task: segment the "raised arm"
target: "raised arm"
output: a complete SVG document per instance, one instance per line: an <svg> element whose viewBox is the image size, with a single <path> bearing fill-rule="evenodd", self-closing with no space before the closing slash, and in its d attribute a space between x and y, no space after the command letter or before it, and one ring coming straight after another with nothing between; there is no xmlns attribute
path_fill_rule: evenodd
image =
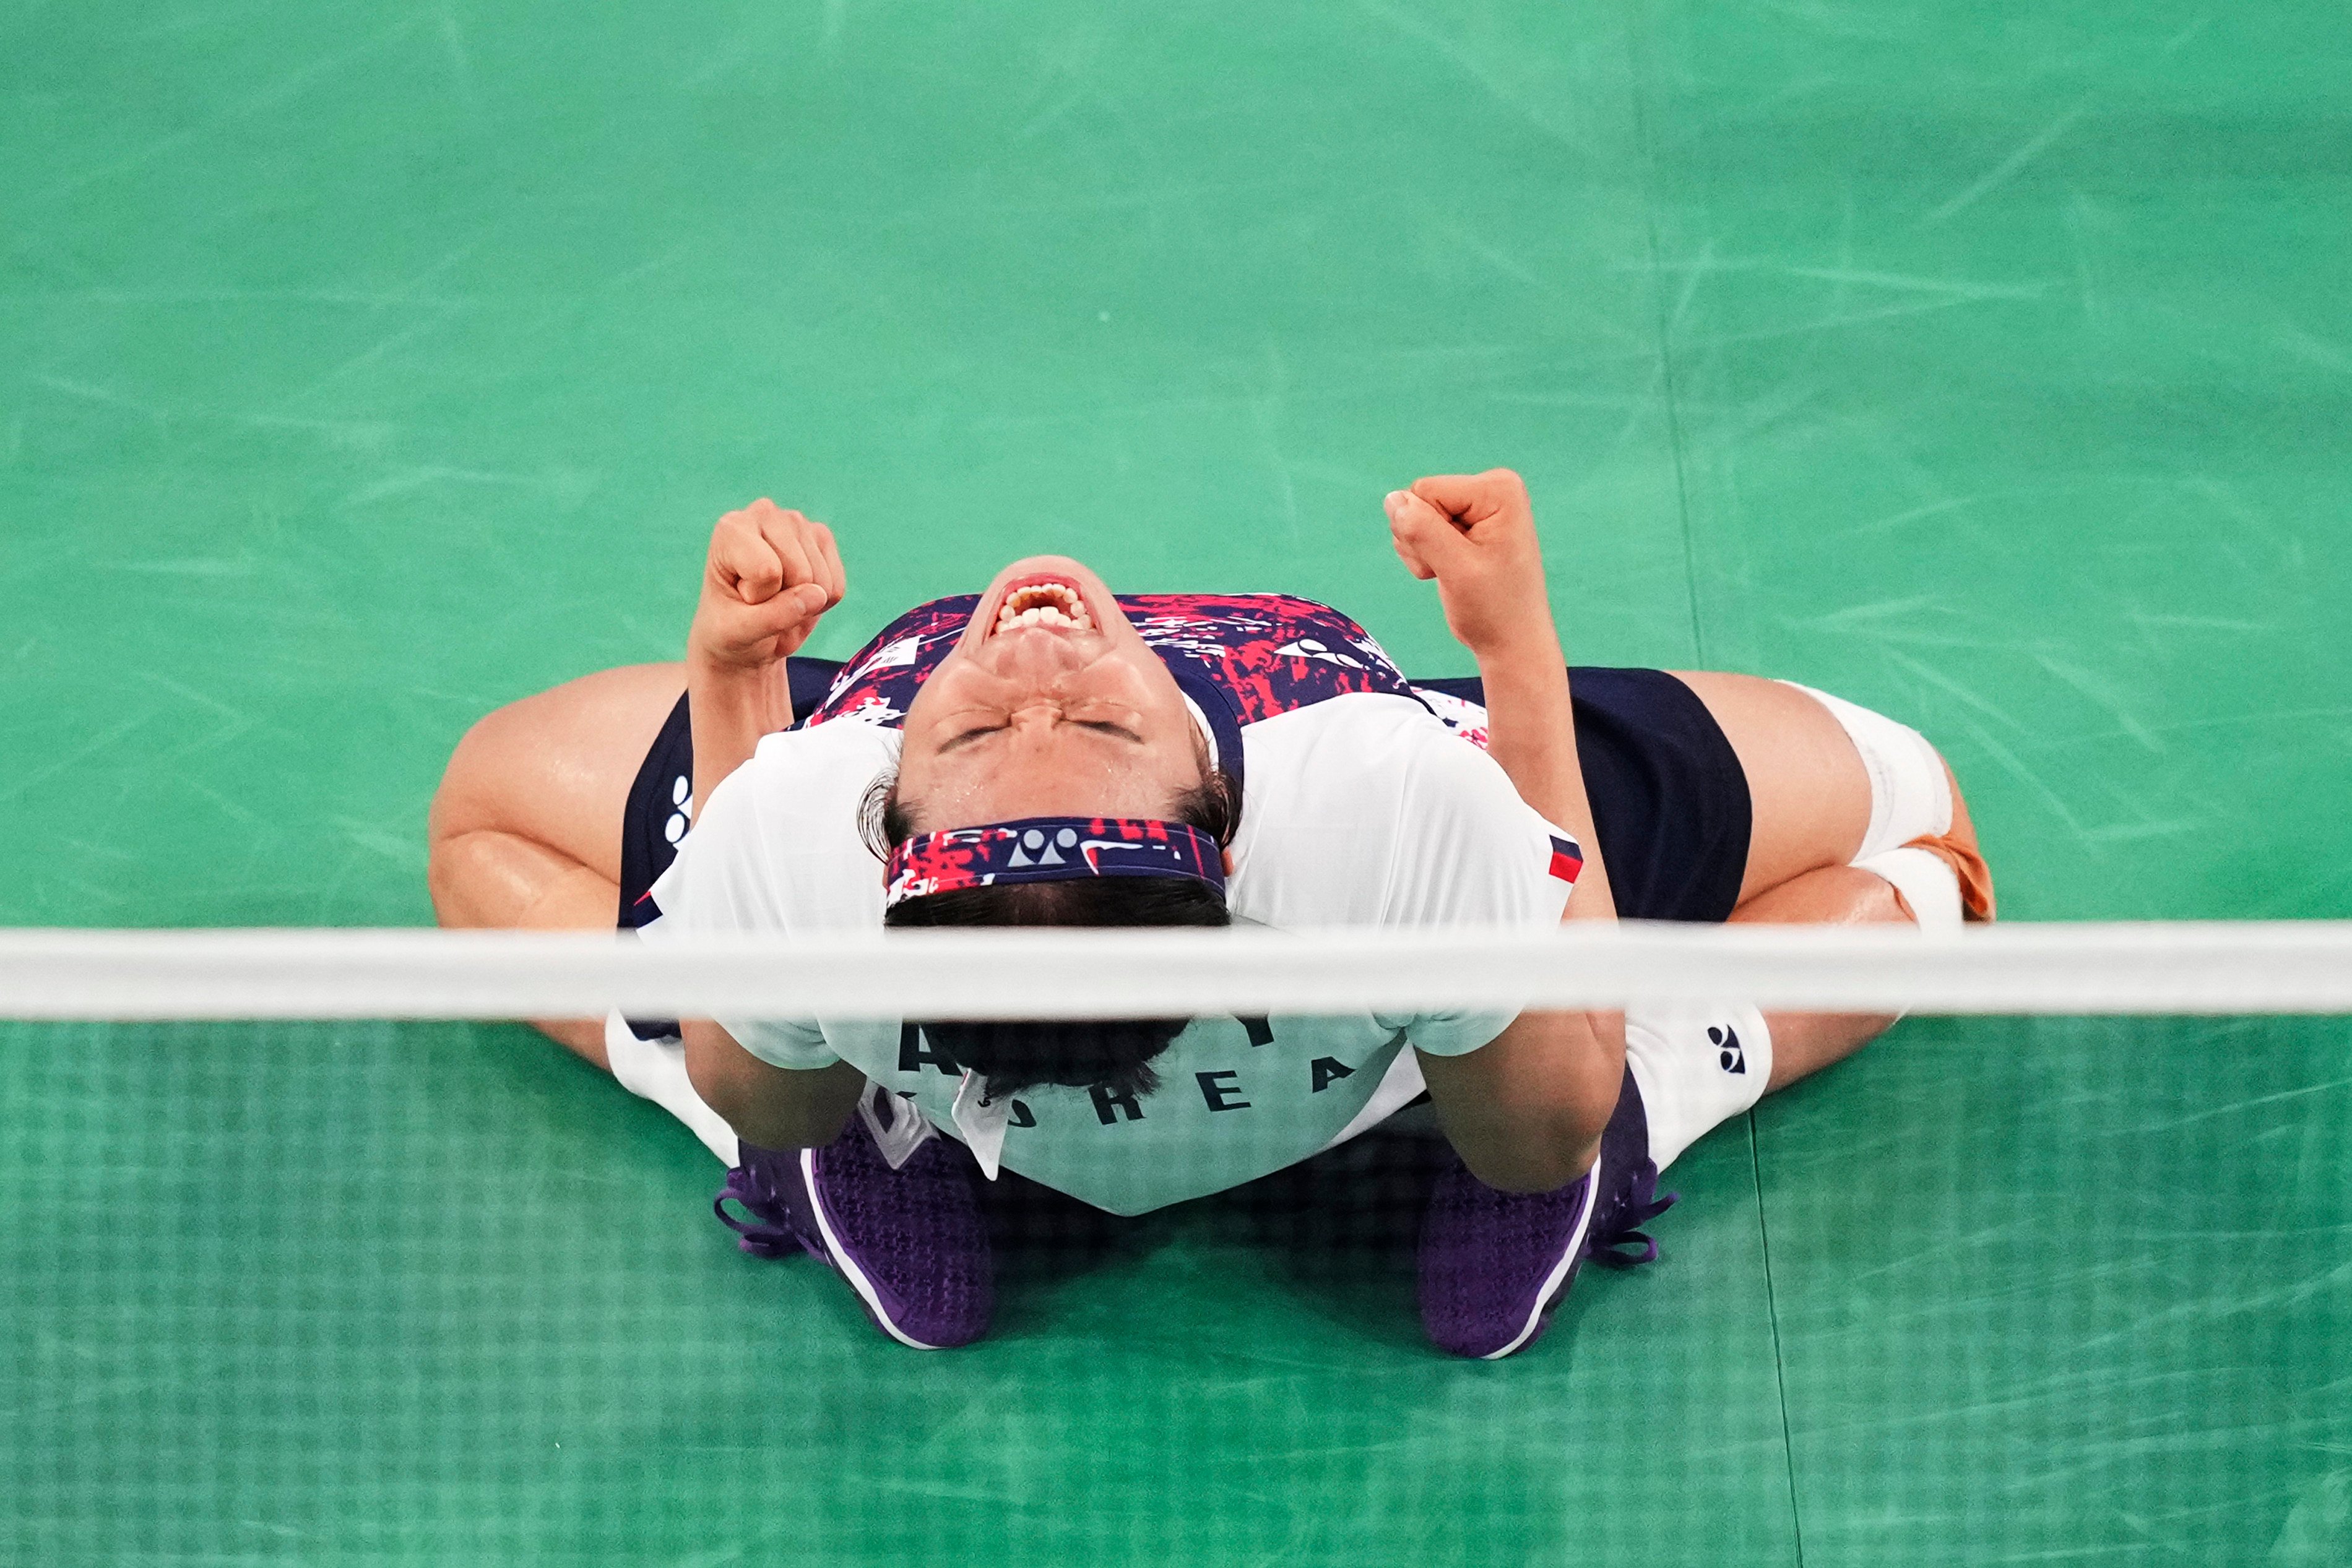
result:
<svg viewBox="0 0 2352 1568"><path fill-rule="evenodd" d="M1564 919L1614 919L1614 907L1578 758L1566 664L1549 601L1540 545L1525 485L1516 472L1496 468L1476 476L1430 476L1386 497L1393 544L1408 569L1423 580L1435 580L1449 628L1477 662L1487 713L1488 749L1527 803L1577 838L1585 862Z"/></svg>
<svg viewBox="0 0 2352 1568"><path fill-rule="evenodd" d="M1540 546L1525 486L1517 474L1497 468L1480 475L1428 477L1386 497L1394 547L1409 570L1424 580L1435 579L1449 628L1477 661L1486 697L1490 753L1528 804L1577 838L1585 861L1564 920L1614 920L1613 902L1577 753L1569 678L1545 584ZM1564 1186L1589 1169L1619 1093L1624 1054L1622 1014L1611 1012L1528 1012L1486 1046L1462 1056L1421 1055L1421 1065L1442 1125L1471 1171L1488 1185L1507 1190L1543 1191Z"/></svg>
<svg viewBox="0 0 2352 1568"><path fill-rule="evenodd" d="M830 528L764 498L720 518L712 534L698 609L688 633L687 664L698 826L719 785L751 758L764 736L789 728L793 721L786 664L846 589L844 569ZM788 1071L752 1056L719 1023L687 1019L682 1025L688 1075L699 1095L748 1142L774 1148L823 1145L838 1134L865 1081L862 1073L844 1064L815 1070Z"/></svg>

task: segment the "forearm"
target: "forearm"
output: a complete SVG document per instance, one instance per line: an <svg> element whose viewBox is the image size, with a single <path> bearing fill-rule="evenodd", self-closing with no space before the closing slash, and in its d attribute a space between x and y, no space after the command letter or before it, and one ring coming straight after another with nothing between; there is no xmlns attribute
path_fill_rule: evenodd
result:
<svg viewBox="0 0 2352 1568"><path fill-rule="evenodd" d="M1486 706L1490 756L1502 767L1524 801L1576 837L1585 862L1564 919L1614 919L1613 898L1591 813L1576 743L1570 683L1559 641L1548 619L1511 645L1476 653Z"/></svg>
<svg viewBox="0 0 2352 1568"><path fill-rule="evenodd" d="M791 727L793 718L786 665L781 658L759 669L727 665L699 655L689 647L688 685L694 766L693 796L698 813L719 783L750 759L762 737Z"/></svg>

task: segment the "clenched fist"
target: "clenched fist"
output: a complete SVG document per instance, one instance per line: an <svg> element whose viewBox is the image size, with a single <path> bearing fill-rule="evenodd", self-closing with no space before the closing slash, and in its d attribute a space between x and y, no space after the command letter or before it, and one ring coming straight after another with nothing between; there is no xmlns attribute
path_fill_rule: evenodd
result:
<svg viewBox="0 0 2352 1568"><path fill-rule="evenodd" d="M761 670L776 664L803 646L824 612L840 602L845 590L845 572L831 529L794 510L782 509L763 497L745 508L725 514L713 529L698 604L688 636L688 657L720 669Z"/></svg>
<svg viewBox="0 0 2352 1568"><path fill-rule="evenodd" d="M1385 498L1394 548L1406 567L1421 580L1435 580L1449 629L1480 660L1526 653L1556 662L1558 643L1546 590L1540 546L1528 493L1519 475L1498 467L1475 476L1427 476Z"/></svg>

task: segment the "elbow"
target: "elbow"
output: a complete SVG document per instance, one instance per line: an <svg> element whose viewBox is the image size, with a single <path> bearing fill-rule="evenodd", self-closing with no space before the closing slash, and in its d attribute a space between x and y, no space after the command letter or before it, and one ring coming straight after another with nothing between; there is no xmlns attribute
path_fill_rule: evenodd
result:
<svg viewBox="0 0 2352 1568"><path fill-rule="evenodd" d="M741 1067L746 1053L713 1024L690 1019L682 1024L686 1076L698 1099L740 1133L740 1118L751 1106L749 1078Z"/></svg>
<svg viewBox="0 0 2352 1568"><path fill-rule="evenodd" d="M1578 1156L1543 1154L1497 1159L1491 1155L1474 1163L1465 1156L1465 1164L1481 1183L1500 1192L1517 1195L1537 1195L1558 1191L1578 1181L1592 1168L1598 1152L1597 1144Z"/></svg>
<svg viewBox="0 0 2352 1568"><path fill-rule="evenodd" d="M698 1099L745 1140L767 1145L767 1140L754 1138L746 1124L761 1120L753 1096L746 1092L740 1080L730 1075L707 1069L698 1072L689 1056L688 1077Z"/></svg>
<svg viewBox="0 0 2352 1568"><path fill-rule="evenodd" d="M734 1132L744 1144L761 1148L781 1150L814 1146L788 1135L799 1129L788 1124L790 1118L782 1118L739 1075L706 1067L698 1072L689 1053L688 1077L698 1097Z"/></svg>
<svg viewBox="0 0 2352 1568"><path fill-rule="evenodd" d="M1534 1195L1558 1191L1577 1182L1593 1168L1600 1151L1601 1126L1581 1116L1563 1116L1527 1129L1520 1136L1496 1140L1469 1140L1472 1146L1455 1145L1465 1166L1481 1183L1503 1193Z"/></svg>
<svg viewBox="0 0 2352 1568"><path fill-rule="evenodd" d="M791 1071L772 1067L751 1055L715 1024L687 1019L685 1032L687 1075L698 1096L745 1142L761 1148L782 1150L825 1146L840 1134L855 1109L856 1093L866 1080L853 1069Z"/></svg>
<svg viewBox="0 0 2352 1568"><path fill-rule="evenodd" d="M1592 1168L1603 1130L1616 1108L1623 1069L1621 1045L1582 1013L1532 1012L1523 1015L1486 1047L1458 1057L1423 1056L1422 1065L1441 1124L1470 1173L1489 1187L1513 1194L1541 1194L1570 1186Z"/></svg>
<svg viewBox="0 0 2352 1568"><path fill-rule="evenodd" d="M790 1124L795 1118L778 1114L777 1095L764 1092L758 1062L713 1023L688 1019L683 1026L687 1075L696 1095L744 1141L765 1149L810 1146L788 1135L800 1129Z"/></svg>

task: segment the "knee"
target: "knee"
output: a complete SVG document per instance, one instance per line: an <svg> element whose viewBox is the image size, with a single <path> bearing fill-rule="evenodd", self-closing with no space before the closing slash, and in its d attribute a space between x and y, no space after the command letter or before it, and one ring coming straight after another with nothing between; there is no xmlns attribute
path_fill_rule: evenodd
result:
<svg viewBox="0 0 2352 1568"><path fill-rule="evenodd" d="M499 754L503 750L504 731L509 727L510 705L489 713L469 727L454 748L428 807L427 846L436 853L442 845L465 835L503 826L498 811Z"/></svg>
<svg viewBox="0 0 2352 1568"><path fill-rule="evenodd" d="M481 829L448 832L428 831L427 891L438 924L446 927L471 927L488 924L479 907L485 884L496 879L504 868L497 864L499 835Z"/></svg>
<svg viewBox="0 0 2352 1568"><path fill-rule="evenodd" d="M469 925L481 923L465 913L473 904L468 893L497 872L503 840L510 835L509 813L501 809L500 771L497 762L507 708L500 708L476 722L460 739L450 757L428 806L426 833L428 893L441 925Z"/></svg>
<svg viewBox="0 0 2352 1568"><path fill-rule="evenodd" d="M478 798L477 768L470 764L468 747L480 728L478 722L458 741L430 800L426 821L427 891L438 924L445 926L475 925L462 914L462 889L469 883L467 868L482 852L478 839L485 823Z"/></svg>

